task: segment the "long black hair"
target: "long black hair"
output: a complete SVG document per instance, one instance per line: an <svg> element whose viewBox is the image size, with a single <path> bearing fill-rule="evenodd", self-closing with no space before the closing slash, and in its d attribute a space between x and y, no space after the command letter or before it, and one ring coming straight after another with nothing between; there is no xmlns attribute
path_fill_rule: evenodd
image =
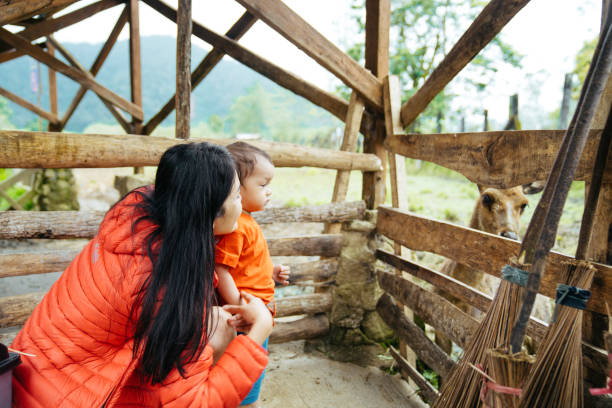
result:
<svg viewBox="0 0 612 408"><path fill-rule="evenodd" d="M174 367L184 376L183 365L198 358L207 342L206 330L210 319L214 296L213 280L214 272L214 248L213 223L216 217L221 214L223 203L229 195L235 178L235 171L231 156L225 148L203 142L173 146L162 155L157 171L154 189L140 193L144 198L139 206L145 214L134 222L133 228L142 220L150 220L157 226L147 237L144 243L147 255L152 261L153 271L143 284L132 313L142 307L135 325L134 357L139 354L144 378L154 384L162 382Z"/></svg>

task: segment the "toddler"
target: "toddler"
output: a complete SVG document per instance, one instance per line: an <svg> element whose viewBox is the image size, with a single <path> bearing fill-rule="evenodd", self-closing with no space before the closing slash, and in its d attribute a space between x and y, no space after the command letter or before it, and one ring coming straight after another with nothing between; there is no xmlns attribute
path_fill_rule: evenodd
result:
<svg viewBox="0 0 612 408"><path fill-rule="evenodd" d="M275 281L288 286L290 271L285 265L273 265L262 230L249 213L263 210L270 201L271 194L270 183L274 175L274 166L269 156L265 151L243 142L237 142L227 146L234 159L241 186L240 191L243 211L238 220L237 229L232 233L222 236L216 246L215 257L215 268L218 278L217 290L226 304L240 305L242 301L240 292L243 291L259 298L266 304L273 315L275 311L274 298ZM257 406L261 384L264 375L263 373L241 405ZM268 340L262 346L267 349Z"/></svg>

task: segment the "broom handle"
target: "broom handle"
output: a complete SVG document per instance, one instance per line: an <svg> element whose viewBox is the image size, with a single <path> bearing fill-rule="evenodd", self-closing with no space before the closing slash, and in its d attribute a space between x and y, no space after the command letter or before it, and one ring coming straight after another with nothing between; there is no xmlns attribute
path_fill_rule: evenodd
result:
<svg viewBox="0 0 612 408"><path fill-rule="evenodd" d="M575 257L578 260L586 260L591 238L593 223L602 184L603 184L603 177L608 159L608 155L612 141L612 108L608 115L599 143L594 164L589 188L582 218L577 249Z"/></svg>
<svg viewBox="0 0 612 408"><path fill-rule="evenodd" d="M546 257L554 243L561 213L577 166L581 156L596 109L612 67L612 29L608 27L603 40L599 55L594 56L593 74L588 83L585 83L586 92L573 129L567 133L564 139L564 144L568 139L566 157L561 159L558 155L552 172L559 172L556 184L551 186L547 185L546 189L553 189L552 198L542 229L541 235L533 253L533 263L528 278L525 292L519 316L513 328L510 340L513 352L520 352L527 324L540 285L541 275L546 263ZM563 165L559 170L558 165ZM548 179L553 179L552 174Z"/></svg>
<svg viewBox="0 0 612 408"><path fill-rule="evenodd" d="M555 189L560 173L558 169L562 168L566 157L569 140L567 136L574 132L575 125L579 115L580 108L584 103L586 92L581 92L576 109L567 130L554 163L553 168L549 174L547 182L542 196L535 210L521 245L518 259L521 264L532 264L534 260L536 246L541 237L548 211L548 209L552 202ZM595 48L592 61L585 78L584 84L590 83L593 73L596 59L600 56L603 41L598 41ZM602 33L606 33L612 24L612 4L608 4L602 23Z"/></svg>

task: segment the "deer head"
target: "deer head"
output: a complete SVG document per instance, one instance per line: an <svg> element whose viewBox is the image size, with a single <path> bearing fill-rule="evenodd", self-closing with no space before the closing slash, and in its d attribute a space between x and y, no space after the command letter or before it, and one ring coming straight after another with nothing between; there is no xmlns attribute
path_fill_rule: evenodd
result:
<svg viewBox="0 0 612 408"><path fill-rule="evenodd" d="M515 240L519 240L519 230L520 218L528 203L528 201L520 186L508 189L501 189L478 186L481 194L477 202L470 226L487 232Z"/></svg>

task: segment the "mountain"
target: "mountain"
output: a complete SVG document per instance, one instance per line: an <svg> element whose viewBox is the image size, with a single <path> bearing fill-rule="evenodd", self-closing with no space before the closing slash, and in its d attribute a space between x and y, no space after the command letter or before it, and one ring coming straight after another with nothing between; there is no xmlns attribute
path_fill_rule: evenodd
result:
<svg viewBox="0 0 612 408"><path fill-rule="evenodd" d="M307 101L282 89L271 81L237 62L225 57L192 93L192 121L194 125L200 122L207 122L212 115L227 118L236 99L256 87L275 95L281 94L285 100L290 99L287 109L299 114L300 111L312 111L315 107ZM158 111L175 92L175 66L176 40L168 36L147 36L141 38L141 48L143 95L143 107L146 121ZM129 44L127 40L117 42L96 78L98 82L126 99L130 99L129 72ZM37 105L37 97L31 87L32 77L37 78L37 62L27 56L0 65L0 86ZM80 132L93 123L116 124L115 120L95 95L89 90L65 128L69 131ZM90 67L103 44L77 43L64 43L65 48L85 67ZM58 104L61 117L71 102L79 86L76 82L58 73ZM25 128L37 119L36 115L9 101L8 106L12 112L11 121L17 128ZM47 68L40 64L40 80L42 87L41 107L49 110ZM335 126L338 122L330 115L322 111L316 115L317 126ZM206 54L206 50L192 44L192 69L196 66ZM174 125L174 112L161 125Z"/></svg>

